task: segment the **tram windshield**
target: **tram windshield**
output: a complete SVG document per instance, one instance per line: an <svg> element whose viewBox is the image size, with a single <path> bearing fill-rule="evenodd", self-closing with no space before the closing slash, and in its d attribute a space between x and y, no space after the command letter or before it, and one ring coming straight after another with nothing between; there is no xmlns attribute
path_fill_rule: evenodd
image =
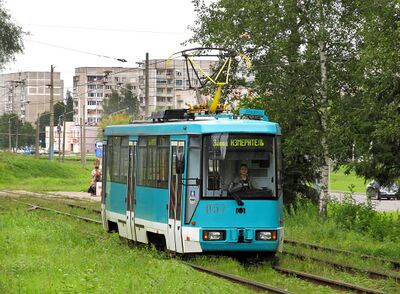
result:
<svg viewBox="0 0 400 294"><path fill-rule="evenodd" d="M203 154L204 161L203 184L203 197L210 197L233 198L240 202L243 199L272 198L276 197L276 181L274 148L274 136L255 134L220 133L209 135L204 137Z"/></svg>

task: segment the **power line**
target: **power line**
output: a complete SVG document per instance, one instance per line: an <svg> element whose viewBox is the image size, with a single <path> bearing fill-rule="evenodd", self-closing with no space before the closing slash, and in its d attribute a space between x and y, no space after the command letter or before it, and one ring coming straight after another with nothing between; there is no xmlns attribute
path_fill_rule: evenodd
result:
<svg viewBox="0 0 400 294"><path fill-rule="evenodd" d="M190 32L183 32L163 31L141 30L134 29L114 28L105 28L95 27L75 26L59 25L37 24L24 24L22 25L29 26L44 27L58 29L68 29L79 30L100 31L122 32L131 33L145 33L171 35L175 34L180 35L185 35L189 33Z"/></svg>
<svg viewBox="0 0 400 294"><path fill-rule="evenodd" d="M96 56L98 57L110 59L118 61L124 63L128 62L126 59L122 58L118 58L112 57L105 55L89 52L77 49L70 48L58 45L47 43L30 39L26 39L27 41L43 45L53 47L62 49L76 52L84 54Z"/></svg>

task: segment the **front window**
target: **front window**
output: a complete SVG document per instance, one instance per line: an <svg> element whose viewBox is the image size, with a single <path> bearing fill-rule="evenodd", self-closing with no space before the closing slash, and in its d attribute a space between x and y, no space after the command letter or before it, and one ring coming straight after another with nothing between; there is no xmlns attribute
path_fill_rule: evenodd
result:
<svg viewBox="0 0 400 294"><path fill-rule="evenodd" d="M269 198L276 197L274 142L274 136L255 134L218 133L204 137L204 158L203 197L225 197L239 199Z"/></svg>

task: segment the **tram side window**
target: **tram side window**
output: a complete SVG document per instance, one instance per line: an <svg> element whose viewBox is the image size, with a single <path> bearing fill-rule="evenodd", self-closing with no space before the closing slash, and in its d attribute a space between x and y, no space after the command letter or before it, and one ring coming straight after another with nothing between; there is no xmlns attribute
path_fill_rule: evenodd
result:
<svg viewBox="0 0 400 294"><path fill-rule="evenodd" d="M138 166L139 172L137 176L138 184L139 185L157 188L168 188L168 182L169 172L168 168L169 148L169 138L164 136L157 137L155 136L150 136L148 137L143 137L139 139L139 151Z"/></svg>
<svg viewBox="0 0 400 294"><path fill-rule="evenodd" d="M110 181L114 182L123 183L127 184L128 166L128 137L111 137L108 139L109 153L107 166L108 170L107 177Z"/></svg>
<svg viewBox="0 0 400 294"><path fill-rule="evenodd" d="M110 139L112 147L111 166L111 181L114 182L119 182L119 176L120 170L119 172L120 158L120 150L121 138L119 137L112 137Z"/></svg>
<svg viewBox="0 0 400 294"><path fill-rule="evenodd" d="M158 153L157 158L157 187L162 188L168 188L169 165L169 139L166 137L159 137L158 140L157 149Z"/></svg>
<svg viewBox="0 0 400 294"><path fill-rule="evenodd" d="M127 183L128 174L129 158L129 142L128 137L122 137L121 141L121 145L120 164L120 177L119 181L122 183Z"/></svg>

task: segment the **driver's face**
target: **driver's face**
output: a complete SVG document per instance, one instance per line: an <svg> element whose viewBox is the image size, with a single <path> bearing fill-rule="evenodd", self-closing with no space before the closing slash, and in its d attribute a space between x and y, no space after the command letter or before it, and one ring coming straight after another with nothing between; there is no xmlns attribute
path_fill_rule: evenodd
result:
<svg viewBox="0 0 400 294"><path fill-rule="evenodd" d="M242 166L240 169L240 175L247 175L248 172L248 168L246 166Z"/></svg>

